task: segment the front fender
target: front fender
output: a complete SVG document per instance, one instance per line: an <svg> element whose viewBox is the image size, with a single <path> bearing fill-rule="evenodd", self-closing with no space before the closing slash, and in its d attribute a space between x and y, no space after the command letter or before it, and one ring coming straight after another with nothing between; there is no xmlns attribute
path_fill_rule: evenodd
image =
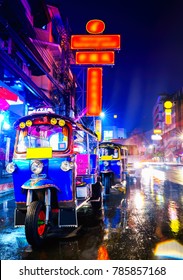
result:
<svg viewBox="0 0 183 280"><path fill-rule="evenodd" d="M42 189L51 188L55 188L59 191L61 190L56 186L52 180L45 178L31 178L22 185L21 188L26 189Z"/></svg>

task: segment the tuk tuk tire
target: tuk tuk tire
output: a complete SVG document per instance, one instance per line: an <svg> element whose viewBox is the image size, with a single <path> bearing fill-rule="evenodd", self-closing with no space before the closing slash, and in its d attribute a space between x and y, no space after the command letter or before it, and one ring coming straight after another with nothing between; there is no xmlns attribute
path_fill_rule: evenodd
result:
<svg viewBox="0 0 183 280"><path fill-rule="evenodd" d="M93 186L92 191L92 195L91 204L93 209L96 210L101 209L102 205L102 185L100 181L97 181L96 183L91 186ZM92 201L93 200L95 201Z"/></svg>
<svg viewBox="0 0 183 280"><path fill-rule="evenodd" d="M25 233L28 243L34 247L38 247L42 246L45 240L47 233L47 226L45 223L46 214L45 207L44 203L40 201L34 201L28 206L25 221Z"/></svg>
<svg viewBox="0 0 183 280"><path fill-rule="evenodd" d="M106 194L110 194L111 180L110 176L104 176L104 193Z"/></svg>

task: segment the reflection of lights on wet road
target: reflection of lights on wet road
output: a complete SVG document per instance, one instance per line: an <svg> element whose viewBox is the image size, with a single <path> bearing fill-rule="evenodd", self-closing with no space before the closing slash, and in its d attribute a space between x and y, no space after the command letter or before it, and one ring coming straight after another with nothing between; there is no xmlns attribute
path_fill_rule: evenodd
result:
<svg viewBox="0 0 183 280"><path fill-rule="evenodd" d="M164 171L153 168L153 166L149 166L148 168L144 168L142 171L142 181L141 181L144 187L146 187L146 192L149 190L152 192L150 193L155 195L156 203L158 206L162 205L162 207L165 201L164 196L164 187L163 187L166 177L166 175ZM145 188L144 189L145 191Z"/></svg>
<svg viewBox="0 0 183 280"><path fill-rule="evenodd" d="M180 223L178 219L177 212L177 207L178 207L175 201L170 201L168 207L168 211L170 222L170 227L172 231L172 232L176 233L178 232L180 227Z"/></svg>
<svg viewBox="0 0 183 280"><path fill-rule="evenodd" d="M109 260L109 257L107 249L105 245L101 245L98 250L98 253L97 260Z"/></svg>
<svg viewBox="0 0 183 280"><path fill-rule="evenodd" d="M161 181L164 181L166 179L166 175L164 171L159 170L155 170L154 168L153 172L153 176Z"/></svg>
<svg viewBox="0 0 183 280"><path fill-rule="evenodd" d="M151 176L153 171L153 167L149 166L151 167L145 168L143 168L141 174L143 177L147 177Z"/></svg>
<svg viewBox="0 0 183 280"><path fill-rule="evenodd" d="M134 206L138 209L143 209L144 203L144 195L139 191L137 191L134 195L134 200L133 198L134 202Z"/></svg>
<svg viewBox="0 0 183 280"><path fill-rule="evenodd" d="M161 194L157 194L156 197L156 204L160 206L161 204L163 207L164 201L165 203L164 196Z"/></svg>
<svg viewBox="0 0 183 280"><path fill-rule="evenodd" d="M146 185L150 183L152 178L152 177L159 181L160 183L160 181L164 181L166 179L166 175L164 171L155 169L151 166L147 168L145 168L143 169L141 174L142 178L142 183Z"/></svg>
<svg viewBox="0 0 183 280"><path fill-rule="evenodd" d="M103 239L104 241L109 239L110 235L109 233L109 229L105 229Z"/></svg>
<svg viewBox="0 0 183 280"><path fill-rule="evenodd" d="M142 169L141 176L141 180L144 185L150 185L150 183L152 180L153 172L153 168L151 167L147 168Z"/></svg>

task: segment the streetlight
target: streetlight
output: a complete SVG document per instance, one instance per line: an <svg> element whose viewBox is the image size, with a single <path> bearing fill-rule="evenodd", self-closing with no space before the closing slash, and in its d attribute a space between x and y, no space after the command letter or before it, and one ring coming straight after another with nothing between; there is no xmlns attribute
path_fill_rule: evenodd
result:
<svg viewBox="0 0 183 280"><path fill-rule="evenodd" d="M105 112L101 112L100 115L101 118L104 118L105 116Z"/></svg>

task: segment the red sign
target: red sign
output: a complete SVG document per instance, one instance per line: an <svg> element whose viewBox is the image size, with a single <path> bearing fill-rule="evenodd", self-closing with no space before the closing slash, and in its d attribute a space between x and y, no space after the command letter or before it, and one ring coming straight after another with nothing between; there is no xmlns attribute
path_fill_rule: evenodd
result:
<svg viewBox="0 0 183 280"><path fill-rule="evenodd" d="M96 19L88 21L86 25L86 30L89 32L87 33L95 34L99 34L103 32L105 28L105 23L103 21Z"/></svg>
<svg viewBox="0 0 183 280"><path fill-rule="evenodd" d="M120 49L120 35L72 35L71 38L71 49Z"/></svg>
<svg viewBox="0 0 183 280"><path fill-rule="evenodd" d="M114 65L114 52L112 51L101 51L99 52L93 51L91 52L76 52L76 64L103 64L108 65L110 64Z"/></svg>

